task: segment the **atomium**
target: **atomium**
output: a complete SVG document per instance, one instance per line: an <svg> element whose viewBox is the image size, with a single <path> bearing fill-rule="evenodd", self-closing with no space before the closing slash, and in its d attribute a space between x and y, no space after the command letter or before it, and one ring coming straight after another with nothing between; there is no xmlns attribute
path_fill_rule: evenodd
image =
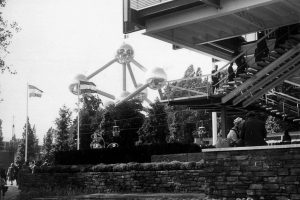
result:
<svg viewBox="0 0 300 200"><path fill-rule="evenodd" d="M145 72L148 70L134 59L134 51L132 47L128 44L123 43L117 51L115 57L103 66L94 72L87 76L82 74L78 74L74 79L73 83L69 85L69 90L74 94L78 95L78 86L79 81L88 81L95 76L113 64L118 63L122 65L123 70L123 75L122 88L123 90L116 102L116 106L123 102L128 100L132 98L137 98L143 101L151 102L147 97L148 93L147 88L148 87L155 90L162 88L165 84L167 78L166 74L162 68L155 68L149 71L146 76L146 82L144 85L140 84L137 84L131 65L131 63L140 69ZM126 82L126 73L127 69L129 73L133 84L136 89L134 92L130 93L127 91ZM97 93L110 99L115 100L115 96L97 89Z"/></svg>

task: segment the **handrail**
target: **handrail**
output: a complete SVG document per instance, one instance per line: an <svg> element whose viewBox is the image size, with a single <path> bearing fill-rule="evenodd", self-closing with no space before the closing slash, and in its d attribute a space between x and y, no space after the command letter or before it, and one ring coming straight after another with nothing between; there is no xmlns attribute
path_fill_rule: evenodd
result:
<svg viewBox="0 0 300 200"><path fill-rule="evenodd" d="M231 64L233 64L239 57L243 55L250 50L257 46L257 44L265 39L274 32L275 32L276 29L274 29L272 30L266 34L261 38L254 43L252 43L248 49L246 49L239 54L235 57L229 62L215 72L210 74L206 74L194 77L190 77L181 79L177 79L168 81L167 82L181 81L197 79L204 77L212 76L217 74L221 72L225 68ZM221 82L220 80L219 83Z"/></svg>

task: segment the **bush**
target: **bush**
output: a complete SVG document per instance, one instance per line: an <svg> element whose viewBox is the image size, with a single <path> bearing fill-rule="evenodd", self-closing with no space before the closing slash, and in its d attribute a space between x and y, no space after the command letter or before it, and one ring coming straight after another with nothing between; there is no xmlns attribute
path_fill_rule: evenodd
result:
<svg viewBox="0 0 300 200"><path fill-rule="evenodd" d="M56 152L55 155L55 165L84 165L91 164L93 165L101 163L107 164L124 163L144 163L151 162L151 156L154 155L172 154L183 153L188 153L201 152L201 148L195 144L188 144L170 143L172 144L149 145L135 146L123 148L102 149L98 149L66 151ZM78 170L77 168L73 170Z"/></svg>

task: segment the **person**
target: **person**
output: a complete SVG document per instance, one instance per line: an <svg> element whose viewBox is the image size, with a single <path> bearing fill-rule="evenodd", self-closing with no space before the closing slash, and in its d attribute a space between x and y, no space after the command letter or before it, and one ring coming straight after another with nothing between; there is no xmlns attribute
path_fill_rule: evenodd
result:
<svg viewBox="0 0 300 200"><path fill-rule="evenodd" d="M288 130L286 130L285 129L284 134L282 137L282 142L285 143L291 143L291 136L289 134Z"/></svg>
<svg viewBox="0 0 300 200"><path fill-rule="evenodd" d="M219 82L220 76L220 72L218 72L218 65L215 65L214 68L211 73L212 73L212 77L211 75L212 81L212 91L214 95L215 91L215 90L219 88ZM215 73L217 74L214 74Z"/></svg>
<svg viewBox="0 0 300 200"><path fill-rule="evenodd" d="M245 74L246 70L248 67L248 65L244 56L244 54L241 55L235 60L236 66L237 64L237 68L236 72L235 77L239 77L241 73L242 74ZM239 49L235 51L233 55L235 57L239 55L240 54L241 54L241 49Z"/></svg>
<svg viewBox="0 0 300 200"><path fill-rule="evenodd" d="M243 120L241 117L237 117L234 121L234 125L230 130L227 136L228 141L229 139L230 146L241 146L238 142L240 138L240 129L241 129L240 125L242 124Z"/></svg>
<svg viewBox="0 0 300 200"><path fill-rule="evenodd" d="M267 57L269 53L269 51L266 41L266 39L264 39L257 44L257 48L255 50L255 62L258 62L263 60L263 58ZM265 36L264 32L262 31L261 31L257 33L257 39L259 40Z"/></svg>
<svg viewBox="0 0 300 200"><path fill-rule="evenodd" d="M1 200L3 196L4 198L6 191L7 193L8 187L6 185L6 176L5 169L1 168L0 169L0 198Z"/></svg>
<svg viewBox="0 0 300 200"><path fill-rule="evenodd" d="M262 146L267 144L264 139L265 139L267 134L264 122L256 117L256 114L252 111L250 111L246 116L247 119L246 120L243 124L243 125L241 129L241 138L243 141L245 146Z"/></svg>
<svg viewBox="0 0 300 200"><path fill-rule="evenodd" d="M8 181L10 181L11 185L13 185L14 175L14 163L11 163L10 167L8 168L7 173Z"/></svg>
<svg viewBox="0 0 300 200"><path fill-rule="evenodd" d="M228 82L230 82L234 81L235 75L234 71L232 65L233 67L233 63L231 63L227 70L228 74Z"/></svg>

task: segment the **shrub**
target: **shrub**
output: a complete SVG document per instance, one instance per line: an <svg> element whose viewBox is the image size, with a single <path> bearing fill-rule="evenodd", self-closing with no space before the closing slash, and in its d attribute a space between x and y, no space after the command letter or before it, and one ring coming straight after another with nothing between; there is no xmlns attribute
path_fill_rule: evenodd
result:
<svg viewBox="0 0 300 200"><path fill-rule="evenodd" d="M143 163L151 162L151 156L154 155L185 153L201 152L201 148L195 144L188 144L173 143L169 144L163 144L135 146L122 148L102 149L96 149L67 151L55 152L55 165L82 165L93 164L93 165L101 163L107 164L124 163L128 163L132 162Z"/></svg>

